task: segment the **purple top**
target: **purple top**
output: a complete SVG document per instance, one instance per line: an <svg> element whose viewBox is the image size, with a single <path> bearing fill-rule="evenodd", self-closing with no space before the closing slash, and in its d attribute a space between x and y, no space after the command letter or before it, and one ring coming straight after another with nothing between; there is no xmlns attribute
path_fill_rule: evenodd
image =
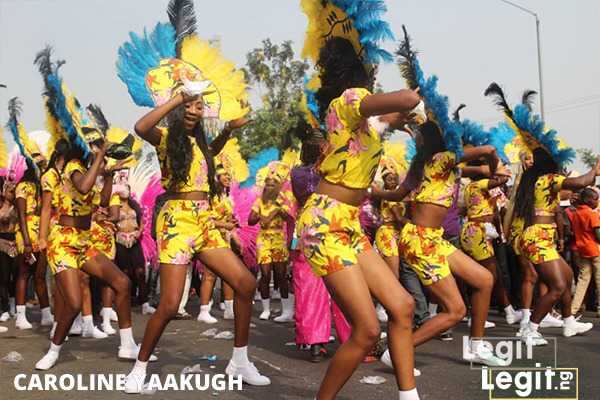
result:
<svg viewBox="0 0 600 400"><path fill-rule="evenodd" d="M298 202L300 208L304 206L310 195L314 193L320 181L320 176L314 168L313 166L299 166L293 168L291 172L291 181L293 194Z"/></svg>
<svg viewBox="0 0 600 400"><path fill-rule="evenodd" d="M449 209L445 219L442 225L444 229L444 237L456 237L460 235L461 228L459 211L458 202L458 197L460 186L460 180L456 181L453 198L453 203Z"/></svg>

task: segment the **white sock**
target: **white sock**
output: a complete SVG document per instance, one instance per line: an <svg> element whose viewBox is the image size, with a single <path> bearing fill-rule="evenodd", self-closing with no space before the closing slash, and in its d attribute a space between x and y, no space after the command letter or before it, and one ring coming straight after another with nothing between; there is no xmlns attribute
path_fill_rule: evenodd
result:
<svg viewBox="0 0 600 400"><path fill-rule="evenodd" d="M534 323L530 321L529 324L529 329L534 332L537 332L539 328L539 324Z"/></svg>
<svg viewBox="0 0 600 400"><path fill-rule="evenodd" d="M429 307L428 305L430 317L435 317L433 316L437 315L437 311L438 305L434 303L429 303Z"/></svg>
<svg viewBox="0 0 600 400"><path fill-rule="evenodd" d="M16 305L16 313L17 317L26 317L26 305Z"/></svg>
<svg viewBox="0 0 600 400"><path fill-rule="evenodd" d="M200 308L200 313L205 313L210 314L210 305L201 305Z"/></svg>
<svg viewBox="0 0 600 400"><path fill-rule="evenodd" d="M233 313L233 300L226 300L224 301L225 307L225 311L227 311L229 313Z"/></svg>
<svg viewBox="0 0 600 400"><path fill-rule="evenodd" d="M73 325L77 324L82 325L83 323L82 319L82 315L83 314L79 313L73 322Z"/></svg>
<svg viewBox="0 0 600 400"><path fill-rule="evenodd" d="M483 341L479 339L474 339L472 340L471 341L471 350L473 353L477 352L480 347L483 343Z"/></svg>
<svg viewBox="0 0 600 400"><path fill-rule="evenodd" d="M246 346L242 346L244 347L235 347L234 346L231 360L234 364L238 366L242 366L246 365L250 362L249 361L247 353L248 347Z"/></svg>
<svg viewBox="0 0 600 400"><path fill-rule="evenodd" d="M46 308L42 308L41 311L42 319L47 319L52 318L51 308L49 307L44 307Z"/></svg>
<svg viewBox="0 0 600 400"><path fill-rule="evenodd" d="M110 307L103 307L101 311L102 319L103 326L104 325L110 324L110 319L112 308Z"/></svg>
<svg viewBox="0 0 600 400"><path fill-rule="evenodd" d="M82 329L87 330L93 330L94 327L93 322L93 317L92 315L82 316L83 324Z"/></svg>
<svg viewBox="0 0 600 400"><path fill-rule="evenodd" d="M261 299L263 310L264 311L270 311L270 299L268 298L266 299Z"/></svg>
<svg viewBox="0 0 600 400"><path fill-rule="evenodd" d="M399 400L420 400L416 387L414 389L406 391L399 391Z"/></svg>
<svg viewBox="0 0 600 400"><path fill-rule="evenodd" d="M527 322L529 322L531 315L531 310L529 309L522 309L523 317L522 321L523 320Z"/></svg>
<svg viewBox="0 0 600 400"><path fill-rule="evenodd" d="M131 373L137 375L146 375L148 362L145 362L137 360L136 361L132 370Z"/></svg>
<svg viewBox="0 0 600 400"><path fill-rule="evenodd" d="M504 310L506 314L513 313L515 313L515 311L513 307L511 306L513 305L509 305L505 307Z"/></svg>
<svg viewBox="0 0 600 400"><path fill-rule="evenodd" d="M120 340L121 342L121 346L125 346L132 347L137 346L133 337L132 330L131 326L130 328L119 329Z"/></svg>
<svg viewBox="0 0 600 400"><path fill-rule="evenodd" d="M575 324L576 322L575 318L572 315L564 319L564 324L567 325Z"/></svg>
<svg viewBox="0 0 600 400"><path fill-rule="evenodd" d="M58 354L60 352L62 345L63 344L59 345L54 344L51 340L50 345L49 352L54 352Z"/></svg>

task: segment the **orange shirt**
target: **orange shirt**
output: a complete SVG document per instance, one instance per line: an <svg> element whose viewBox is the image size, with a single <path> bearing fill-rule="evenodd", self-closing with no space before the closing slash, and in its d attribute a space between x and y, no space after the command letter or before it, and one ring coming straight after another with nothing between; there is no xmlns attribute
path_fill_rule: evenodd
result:
<svg viewBox="0 0 600 400"><path fill-rule="evenodd" d="M600 218L588 205L582 205L577 207L575 212L573 214L573 224L572 228L575 236L576 245L580 256L586 258L591 258L600 256L600 247L595 235L595 229L600 228Z"/></svg>

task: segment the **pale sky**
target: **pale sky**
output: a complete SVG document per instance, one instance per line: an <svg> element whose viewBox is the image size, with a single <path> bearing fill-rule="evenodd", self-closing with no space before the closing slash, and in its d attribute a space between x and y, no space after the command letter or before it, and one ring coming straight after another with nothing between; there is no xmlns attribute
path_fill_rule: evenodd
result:
<svg viewBox="0 0 600 400"><path fill-rule="evenodd" d="M115 71L117 49L128 37L128 31L140 32L160 21L167 21L166 10L167 0L0 0L0 82L7 85L9 89L0 89L0 124L5 125L7 118L6 106L10 97L19 96L24 104L24 124L28 131L45 129L41 94L42 80L33 63L35 53L48 43L55 47L55 56L68 61L61 69L64 80L83 103L99 103L110 121L129 130L145 110L134 105ZM406 24L420 55L424 71L439 75L441 92L448 95L453 107L464 102L468 107L462 115L490 125L500 120L501 115L481 93L492 80L504 86L511 104L517 103L524 88L538 89L535 18L498 0L387 0L388 10L386 18L399 40L401 36L401 25ZM547 124L557 130L574 148L589 147L600 153L600 25L597 20L600 13L600 2L596 0L513 0L539 14L541 22L542 60ZM298 54L302 46L306 22L297 0L195 0L199 34L204 38L220 37L224 54L240 66L244 65L246 52L260 45L261 39L270 38L275 42L291 39ZM405 86L395 64L381 67L379 79L387 91ZM385 46L392 52L398 44L391 42Z"/></svg>

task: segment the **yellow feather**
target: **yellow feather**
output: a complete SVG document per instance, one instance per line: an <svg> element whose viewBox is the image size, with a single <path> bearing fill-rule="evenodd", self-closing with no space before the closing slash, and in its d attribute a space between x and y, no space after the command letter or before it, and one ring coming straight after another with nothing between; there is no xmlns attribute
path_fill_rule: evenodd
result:
<svg viewBox="0 0 600 400"><path fill-rule="evenodd" d="M2 127L0 125L0 168L4 169L8 167L8 161L9 161L7 145L4 136L4 131Z"/></svg>
<svg viewBox="0 0 600 400"><path fill-rule="evenodd" d="M392 169L402 178L407 173L409 166L406 160L406 152L407 150L405 142L385 142L383 146L384 148L384 153L380 161L379 167L375 177L376 182L381 185L383 184L383 178L382 174L384 169Z"/></svg>
<svg viewBox="0 0 600 400"><path fill-rule="evenodd" d="M300 153L296 150L291 148L286 150L285 151L282 158L282 162L288 166L290 170L291 169L296 166L300 164Z"/></svg>
<svg viewBox="0 0 600 400"><path fill-rule="evenodd" d="M244 182L249 176L249 170L247 162L243 158L240 151L240 147L237 138L232 138L227 142L222 150L215 158L215 165L222 165L235 182Z"/></svg>

